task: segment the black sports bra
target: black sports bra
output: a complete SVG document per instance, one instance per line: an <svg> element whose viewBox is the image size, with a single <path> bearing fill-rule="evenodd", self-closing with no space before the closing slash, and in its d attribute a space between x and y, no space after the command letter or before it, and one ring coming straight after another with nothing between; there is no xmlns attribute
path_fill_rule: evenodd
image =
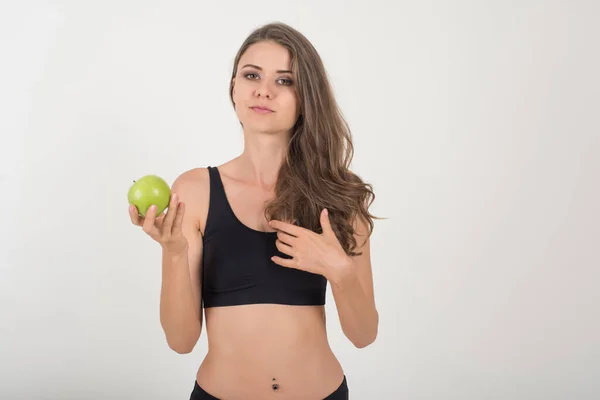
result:
<svg viewBox="0 0 600 400"><path fill-rule="evenodd" d="M293 305L325 305L327 279L321 275L281 266L270 260L273 255L290 258L278 250L275 243L277 238L276 232L265 232L252 229L241 222L234 213L227 199L218 168L209 166L210 186L210 194L209 207L203 242L202 300L204 308L248 304L267 303Z"/></svg>

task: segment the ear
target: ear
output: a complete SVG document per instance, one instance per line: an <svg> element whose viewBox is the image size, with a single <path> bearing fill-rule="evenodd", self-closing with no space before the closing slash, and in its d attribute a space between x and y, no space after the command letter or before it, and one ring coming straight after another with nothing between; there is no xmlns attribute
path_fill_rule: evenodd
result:
<svg viewBox="0 0 600 400"><path fill-rule="evenodd" d="M232 97L233 106L235 107L235 101L233 100L235 97L235 78L232 78L231 83L231 87L232 93L231 91Z"/></svg>

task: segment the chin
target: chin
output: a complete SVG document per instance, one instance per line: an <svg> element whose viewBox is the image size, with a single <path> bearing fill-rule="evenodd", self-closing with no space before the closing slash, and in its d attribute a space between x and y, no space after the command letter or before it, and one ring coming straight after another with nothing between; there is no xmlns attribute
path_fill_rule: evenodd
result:
<svg viewBox="0 0 600 400"><path fill-rule="evenodd" d="M256 123L256 121L243 121L243 126L250 131L268 134L277 134L277 133L289 131L292 127L286 127L271 123Z"/></svg>
<svg viewBox="0 0 600 400"><path fill-rule="evenodd" d="M248 129L252 132L260 133L263 134L274 135L279 134L285 130L279 129L275 127L254 126L252 126Z"/></svg>

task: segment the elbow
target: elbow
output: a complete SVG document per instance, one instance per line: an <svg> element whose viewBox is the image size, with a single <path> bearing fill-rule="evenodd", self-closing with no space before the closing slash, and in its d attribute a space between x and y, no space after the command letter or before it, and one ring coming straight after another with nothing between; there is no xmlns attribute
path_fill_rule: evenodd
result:
<svg viewBox="0 0 600 400"><path fill-rule="evenodd" d="M179 354L188 354L192 352L194 348L197 341L189 341L191 340L183 341L172 341L167 340L167 343L170 349L174 351Z"/></svg>
<svg viewBox="0 0 600 400"><path fill-rule="evenodd" d="M166 336L167 343L170 349L174 351L179 354L188 354L193 351L198 340L200 335L200 331L196 331L193 335L190 335L186 337L182 336L176 337L170 336Z"/></svg>
<svg viewBox="0 0 600 400"><path fill-rule="evenodd" d="M180 354L188 354L192 352L193 348L188 347L176 346L169 345L170 349L171 349L177 353Z"/></svg>
<svg viewBox="0 0 600 400"><path fill-rule="evenodd" d="M192 352L194 347L192 346L185 347L179 346L170 346L170 348L174 351L179 354L188 354Z"/></svg>
<svg viewBox="0 0 600 400"><path fill-rule="evenodd" d="M375 342L377 335L376 331L374 334L364 337L364 338L352 340L353 345L357 348L360 349L368 347L370 345Z"/></svg>
<svg viewBox="0 0 600 400"><path fill-rule="evenodd" d="M359 336L357 335L351 338L350 339L353 344L356 348L361 349L366 347L374 343L378 335L379 317L377 313L375 320L368 332L364 332L363 334Z"/></svg>

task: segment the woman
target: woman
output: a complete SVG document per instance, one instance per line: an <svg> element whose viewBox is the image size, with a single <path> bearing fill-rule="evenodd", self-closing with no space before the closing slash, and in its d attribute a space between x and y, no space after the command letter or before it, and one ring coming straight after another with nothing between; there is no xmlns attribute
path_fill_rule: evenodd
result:
<svg viewBox="0 0 600 400"><path fill-rule="evenodd" d="M191 353L200 336L204 311L208 342L208 351L197 373L191 399L348 399L348 385L344 371L330 348L327 337L324 308L326 286L329 281L345 336L359 349L371 344L377 336L378 316L374 299L369 244L374 218L367 210L374 198L372 187L347 169L353 152L349 130L338 109L319 55L305 36L285 24L275 23L258 28L244 42L235 59L230 88L230 97L244 134L244 151L240 156L217 167L197 168L182 173L173 183L171 201L167 212L156 218L154 208L142 219L134 207L130 208L131 220L162 245L162 276L160 319L169 347L179 353Z"/></svg>

